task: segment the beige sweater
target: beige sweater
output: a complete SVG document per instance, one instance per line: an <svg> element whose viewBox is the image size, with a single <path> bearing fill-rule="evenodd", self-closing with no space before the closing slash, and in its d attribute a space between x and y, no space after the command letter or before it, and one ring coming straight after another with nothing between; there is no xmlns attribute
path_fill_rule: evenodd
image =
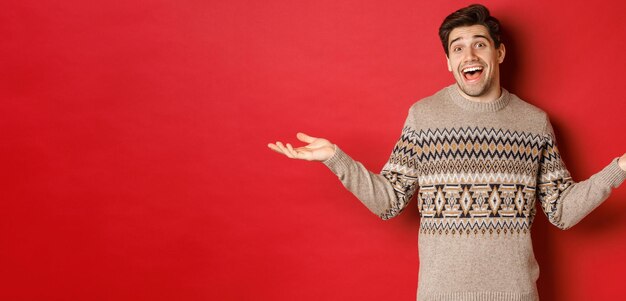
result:
<svg viewBox="0 0 626 301"><path fill-rule="evenodd" d="M374 213L385 219L395 217L405 208L416 191L420 215L419 244L420 265L417 300L538 300L536 281L539 275L539 268L533 253L530 230L536 211L536 200L551 223L564 230L574 225L605 200L613 188L618 187L626 178L626 172L619 168L616 157L606 168L584 181L575 184L561 159L547 114L504 90L500 99L489 103L472 102L462 97L454 85L416 103L411 107L400 138L394 148L389 160L380 174L371 173L360 163L352 159L338 148L336 154L324 163L337 175L344 185Z"/></svg>

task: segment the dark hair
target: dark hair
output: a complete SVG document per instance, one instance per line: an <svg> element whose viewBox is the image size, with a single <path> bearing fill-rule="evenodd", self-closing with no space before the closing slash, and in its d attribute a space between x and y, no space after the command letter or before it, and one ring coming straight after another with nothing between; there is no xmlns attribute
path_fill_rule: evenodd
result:
<svg viewBox="0 0 626 301"><path fill-rule="evenodd" d="M489 11L485 6L478 4L472 4L470 6L460 9L449 15L445 18L439 29L439 34L446 56L449 56L448 42L450 33L454 28L475 25L483 25L488 29L490 37L493 39L496 49L501 45L501 39L500 22L494 17L490 15Z"/></svg>

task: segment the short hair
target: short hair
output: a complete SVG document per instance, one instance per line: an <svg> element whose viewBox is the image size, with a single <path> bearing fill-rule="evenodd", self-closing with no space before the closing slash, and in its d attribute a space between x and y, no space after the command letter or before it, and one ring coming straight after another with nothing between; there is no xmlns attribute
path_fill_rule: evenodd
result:
<svg viewBox="0 0 626 301"><path fill-rule="evenodd" d="M458 27L477 25L484 25L488 30L490 36L494 42L496 49L501 45L501 29L500 22L495 17L491 16L489 11L485 6L478 4L473 4L469 6L462 8L447 16L444 20L439 29L439 36L447 57L449 54L448 44L449 36L452 30Z"/></svg>

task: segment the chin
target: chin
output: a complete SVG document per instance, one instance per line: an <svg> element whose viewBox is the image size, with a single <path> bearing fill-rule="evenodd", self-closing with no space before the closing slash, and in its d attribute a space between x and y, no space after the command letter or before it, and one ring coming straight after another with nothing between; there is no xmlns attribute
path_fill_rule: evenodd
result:
<svg viewBox="0 0 626 301"><path fill-rule="evenodd" d="M486 86L485 85L478 87L469 87L466 85L457 83L457 84L462 92L467 95L473 97L479 97L485 95L488 90Z"/></svg>

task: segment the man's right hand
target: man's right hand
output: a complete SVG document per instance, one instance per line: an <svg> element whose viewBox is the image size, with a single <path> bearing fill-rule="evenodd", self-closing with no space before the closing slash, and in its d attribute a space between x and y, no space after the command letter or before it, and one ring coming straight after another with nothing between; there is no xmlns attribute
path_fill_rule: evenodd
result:
<svg viewBox="0 0 626 301"><path fill-rule="evenodd" d="M332 157L335 153L335 145L326 139L313 137L307 135L303 133L297 133L298 140L309 144L302 147L294 148L288 143L284 144L279 142L267 144L269 148L292 159L298 159L310 161L325 161Z"/></svg>

